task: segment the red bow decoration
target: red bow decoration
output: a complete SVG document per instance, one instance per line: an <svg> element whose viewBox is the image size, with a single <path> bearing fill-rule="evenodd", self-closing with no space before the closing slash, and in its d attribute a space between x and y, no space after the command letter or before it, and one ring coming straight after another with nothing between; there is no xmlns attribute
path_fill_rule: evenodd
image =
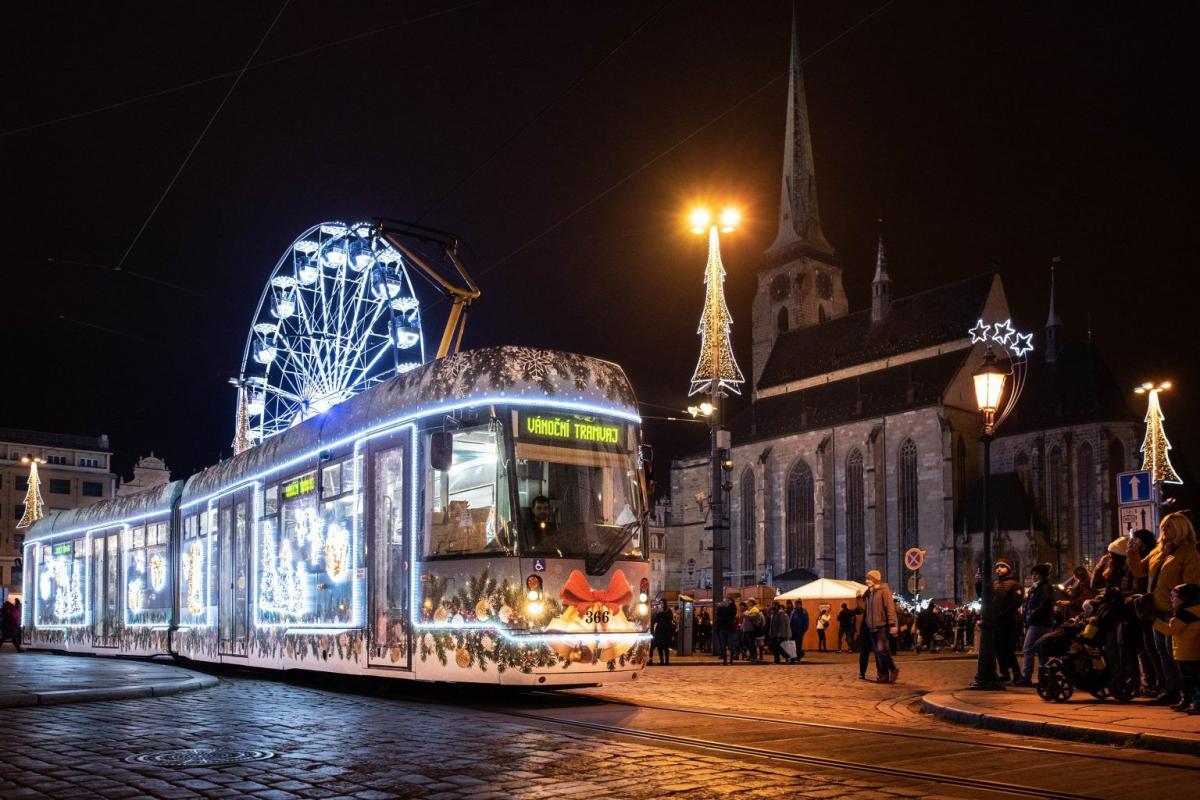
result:
<svg viewBox="0 0 1200 800"><path fill-rule="evenodd" d="M581 612L585 612L597 603L602 603L613 613L632 601L633 595L631 586L621 570L616 571L610 580L607 589L594 591L581 571L575 569L570 575L560 594L563 603L574 607Z"/></svg>

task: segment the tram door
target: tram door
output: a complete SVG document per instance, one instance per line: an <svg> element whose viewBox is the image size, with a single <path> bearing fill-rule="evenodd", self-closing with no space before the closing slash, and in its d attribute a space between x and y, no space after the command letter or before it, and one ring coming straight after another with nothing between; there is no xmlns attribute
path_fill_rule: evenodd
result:
<svg viewBox="0 0 1200 800"><path fill-rule="evenodd" d="M118 616L121 612L121 575L120 530L94 533L91 540L93 549L92 576L92 629L95 647L117 647Z"/></svg>
<svg viewBox="0 0 1200 800"><path fill-rule="evenodd" d="M411 669L409 606L410 586L408 500L414 487L409 486L411 471L409 439L396 437L373 445L370 451L368 532L367 550L370 560L370 593L371 637L369 660L371 666Z"/></svg>
<svg viewBox="0 0 1200 800"><path fill-rule="evenodd" d="M249 584L250 580L250 534L252 489L247 489L223 497L218 501L217 530L219 552L218 617L218 650L220 655L243 656L247 654Z"/></svg>

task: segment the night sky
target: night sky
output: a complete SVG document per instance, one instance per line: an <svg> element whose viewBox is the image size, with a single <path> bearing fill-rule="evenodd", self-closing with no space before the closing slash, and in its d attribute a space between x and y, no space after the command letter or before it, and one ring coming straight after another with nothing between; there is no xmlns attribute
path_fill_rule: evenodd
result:
<svg viewBox="0 0 1200 800"><path fill-rule="evenodd" d="M508 343L560 348L612 359L626 367L649 416L683 408L698 346L696 326L703 298L704 243L687 233L682 216L697 197L740 204L747 219L723 247L736 349L748 374L750 306L760 255L776 234L791 9L788 2L383 3L292 0L133 249L125 252L278 11L279 3L20 4L8 10L1 40L0 182L8 235L1 262L7 366L0 426L110 436L121 472L153 448L179 478L229 453L235 401L232 386L259 294L277 259L301 231L318 221L386 216L419 221L460 234L484 293L469 319L466 347ZM1093 334L1122 384L1168 377L1178 385L1163 401L1177 467L1200 447L1200 426L1188 417L1200 384L1194 337L1196 130L1192 4L1124 4L1118 11L1077 4L842 1L798 5L823 226L842 262L852 309L866 306L881 215L895 294L908 294L994 268L1001 272L1018 327L1040 331L1045 321L1050 257L1061 256L1058 311L1072 338ZM646 432L666 456L704 443L702 426L649 421ZM426 335L436 339L447 309L426 306Z"/></svg>

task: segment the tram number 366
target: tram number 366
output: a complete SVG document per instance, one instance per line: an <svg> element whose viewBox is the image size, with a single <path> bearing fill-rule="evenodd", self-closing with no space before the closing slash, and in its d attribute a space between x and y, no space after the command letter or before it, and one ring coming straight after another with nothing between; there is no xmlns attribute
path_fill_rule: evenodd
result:
<svg viewBox="0 0 1200 800"><path fill-rule="evenodd" d="M609 610L593 611L588 610L585 615L584 620L586 624L590 624L609 623Z"/></svg>

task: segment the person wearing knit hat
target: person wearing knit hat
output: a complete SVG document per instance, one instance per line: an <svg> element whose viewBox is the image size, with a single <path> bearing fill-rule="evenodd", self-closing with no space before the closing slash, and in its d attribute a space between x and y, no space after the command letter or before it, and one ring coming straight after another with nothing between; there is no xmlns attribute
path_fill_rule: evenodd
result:
<svg viewBox="0 0 1200 800"><path fill-rule="evenodd" d="M1047 563L1041 563L1032 568L1034 582L1024 599L1022 614L1026 630L1022 648L1023 659L1020 679L1013 682L1013 686L1032 686L1034 658L1037 653L1037 642L1053 628L1053 589L1049 581L1051 565ZM1038 656L1039 663L1042 658Z"/></svg>
<svg viewBox="0 0 1200 800"><path fill-rule="evenodd" d="M876 661L878 683L893 683L898 679L899 671L891 655L889 637L898 634L898 617L893 596L888 584L882 580L882 573L878 570L870 570L866 576L867 590L861 597L860 603L864 616L861 636L869 642Z"/></svg>
<svg viewBox="0 0 1200 800"><path fill-rule="evenodd" d="M995 575L990 588L991 592L987 612L992 618L998 673L1002 682L1021 683L1021 669L1016 657L1019 616L1022 607L1023 593L1020 585L1014 576L1012 562L1005 558L998 558L994 564Z"/></svg>

